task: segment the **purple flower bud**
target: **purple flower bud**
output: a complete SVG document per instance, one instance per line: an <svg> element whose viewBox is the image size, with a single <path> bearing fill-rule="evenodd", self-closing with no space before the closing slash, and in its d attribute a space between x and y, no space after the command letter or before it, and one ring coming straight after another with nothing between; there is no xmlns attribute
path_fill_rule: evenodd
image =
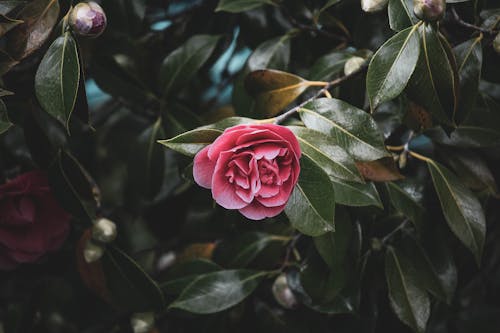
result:
<svg viewBox="0 0 500 333"><path fill-rule="evenodd" d="M444 15L446 7L446 3L445 0L414 0L414 12L417 17L425 21L435 21L441 19Z"/></svg>
<svg viewBox="0 0 500 333"><path fill-rule="evenodd" d="M73 31L78 34L84 36L92 37L96 37L100 35L105 29L107 24L107 20L104 11L101 6L94 2L90 2L86 3L80 3L75 6L71 11L69 18L69 24Z"/></svg>

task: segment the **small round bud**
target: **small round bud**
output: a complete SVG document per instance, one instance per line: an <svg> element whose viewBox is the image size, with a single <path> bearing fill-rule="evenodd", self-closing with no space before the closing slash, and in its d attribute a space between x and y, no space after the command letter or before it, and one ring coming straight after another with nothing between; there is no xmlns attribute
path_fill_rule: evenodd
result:
<svg viewBox="0 0 500 333"><path fill-rule="evenodd" d="M446 0L414 0L414 7L413 9L416 16L422 20L430 22L435 21L441 19L444 15L446 7Z"/></svg>
<svg viewBox="0 0 500 333"><path fill-rule="evenodd" d="M500 31L496 36L493 42L493 47L494 49L497 54L500 54Z"/></svg>
<svg viewBox="0 0 500 333"><path fill-rule="evenodd" d="M101 218L97 220L92 228L92 238L97 241L104 243L108 243L113 241L117 235L116 224L113 222L105 218Z"/></svg>
<svg viewBox="0 0 500 333"><path fill-rule="evenodd" d="M136 313L131 316L130 322L134 333L147 333L151 331L153 329L155 321L154 314L153 312L145 312L143 313Z"/></svg>
<svg viewBox="0 0 500 333"><path fill-rule="evenodd" d="M273 294L277 302L282 306L287 309L291 309L297 306L298 303L296 298L292 291L288 285L286 274L280 274L276 279L273 284L272 289Z"/></svg>
<svg viewBox="0 0 500 333"><path fill-rule="evenodd" d="M87 3L80 3L75 6L71 11L69 17L69 24L72 30L76 33L83 36L92 37L96 37L100 35L105 29L107 24L107 20L104 11L101 6L96 3L91 1Z"/></svg>
<svg viewBox="0 0 500 333"><path fill-rule="evenodd" d="M91 240L88 240L86 244L83 251L83 255L85 260L89 264L98 260L103 256L104 252L104 247L95 243Z"/></svg>
<svg viewBox="0 0 500 333"><path fill-rule="evenodd" d="M356 57L352 57L347 60L344 66L344 73L346 76L351 74L351 73L355 72L360 69L363 64L365 63L365 59L364 58L355 56Z"/></svg>
<svg viewBox="0 0 500 333"><path fill-rule="evenodd" d="M387 5L388 1L389 0L362 0L361 2L361 6L364 12L376 12L381 10Z"/></svg>

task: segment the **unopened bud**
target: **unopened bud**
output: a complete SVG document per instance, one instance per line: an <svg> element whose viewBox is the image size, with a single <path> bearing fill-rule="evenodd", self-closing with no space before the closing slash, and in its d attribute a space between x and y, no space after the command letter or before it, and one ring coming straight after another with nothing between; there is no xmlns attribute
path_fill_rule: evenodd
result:
<svg viewBox="0 0 500 333"><path fill-rule="evenodd" d="M92 238L97 241L104 243L108 243L113 241L117 235L116 224L110 220L105 218L101 218L97 220L92 228Z"/></svg>
<svg viewBox="0 0 500 333"><path fill-rule="evenodd" d="M107 24L107 20L104 11L101 6L96 3L91 1L87 3L80 3L75 6L71 11L69 17L69 24L72 30L76 33L83 36L92 37L96 37L100 35L105 29Z"/></svg>
<svg viewBox="0 0 500 333"><path fill-rule="evenodd" d="M130 320L131 325L134 333L147 333L151 331L153 329L155 321L154 314L153 312L146 312L142 313L137 313L133 314Z"/></svg>
<svg viewBox="0 0 500 333"><path fill-rule="evenodd" d="M414 0L414 7L413 9L416 16L422 20L430 22L435 21L441 19L444 15L446 7L446 0Z"/></svg>
<svg viewBox="0 0 500 333"><path fill-rule="evenodd" d="M361 0L361 6L364 12L376 12L381 10L387 5L388 1L389 0Z"/></svg>
<svg viewBox="0 0 500 333"><path fill-rule="evenodd" d="M494 49L497 54L500 54L500 31L496 36L493 42L493 47Z"/></svg>
<svg viewBox="0 0 500 333"><path fill-rule="evenodd" d="M296 298L289 286L287 280L286 274L280 274L276 279L273 284L272 289L273 294L277 302L282 306L287 309L291 309L297 306L298 303Z"/></svg>
<svg viewBox="0 0 500 333"><path fill-rule="evenodd" d="M87 263L91 263L96 261L100 259L103 256L104 252L104 247L100 245L95 243L91 240L88 240L84 248L83 253L84 258Z"/></svg>
<svg viewBox="0 0 500 333"><path fill-rule="evenodd" d="M358 71L365 62L365 58L354 56L356 57L352 57L347 60L344 66L344 73L346 76L351 74L354 72Z"/></svg>

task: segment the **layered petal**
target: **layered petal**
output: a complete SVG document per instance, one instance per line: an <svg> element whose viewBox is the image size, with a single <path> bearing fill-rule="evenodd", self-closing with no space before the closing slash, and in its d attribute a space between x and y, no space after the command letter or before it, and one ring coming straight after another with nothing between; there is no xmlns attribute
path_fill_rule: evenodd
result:
<svg viewBox="0 0 500 333"><path fill-rule="evenodd" d="M196 183L202 187L210 189L212 185L212 177L214 172L216 161L212 161L208 156L208 152L210 148L210 144L198 152L195 157L193 163L193 176Z"/></svg>

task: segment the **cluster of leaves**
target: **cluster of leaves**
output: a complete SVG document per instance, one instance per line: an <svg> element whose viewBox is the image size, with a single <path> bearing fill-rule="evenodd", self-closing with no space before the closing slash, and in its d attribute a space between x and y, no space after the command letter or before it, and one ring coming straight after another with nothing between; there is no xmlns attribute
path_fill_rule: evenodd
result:
<svg viewBox="0 0 500 333"><path fill-rule="evenodd" d="M490 46L500 27L500 12L493 1L449 1L446 17L439 23L420 22L413 14L412 0L390 0L387 9L373 15L361 12L359 0L238 0L178 1L108 0L101 2L108 18L108 30L96 40L77 38L66 24L72 2L67 0L0 1L0 76L0 178L7 179L22 171L37 168L48 170L51 186L63 207L75 217L72 231L62 251L40 262L3 275L0 290L0 320L7 332L91 332L130 331L130 315L154 312L157 330L173 332L197 331L378 332L388 331L443 332L495 331L498 326L500 262L498 191L500 144L500 57ZM192 185L192 157L230 126L259 120L287 125L298 138L303 154L300 177L283 215L261 222L249 222L236 212L214 207L209 192ZM88 264L82 256L92 222L104 215L118 224L118 237L99 261ZM286 275L286 291L291 303L272 286L277 276Z"/></svg>

